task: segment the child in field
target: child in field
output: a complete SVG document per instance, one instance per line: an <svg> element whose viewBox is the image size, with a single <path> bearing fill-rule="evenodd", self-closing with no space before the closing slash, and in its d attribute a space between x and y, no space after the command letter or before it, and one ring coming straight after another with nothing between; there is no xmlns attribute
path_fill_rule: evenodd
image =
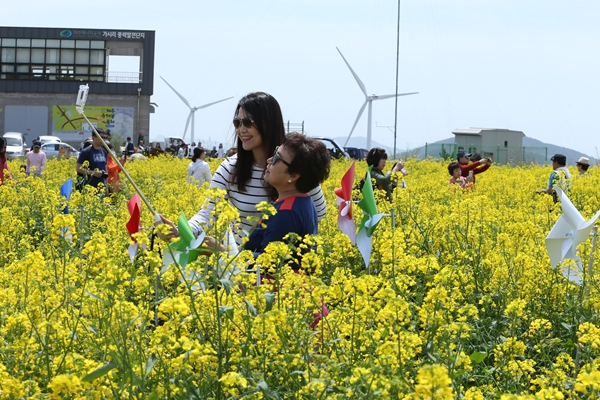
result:
<svg viewBox="0 0 600 400"><path fill-rule="evenodd" d="M449 181L450 184L458 184L461 188L465 189L472 188L473 177L471 176L465 177L461 176L462 170L460 163L454 162L448 165L448 171L452 177Z"/></svg>

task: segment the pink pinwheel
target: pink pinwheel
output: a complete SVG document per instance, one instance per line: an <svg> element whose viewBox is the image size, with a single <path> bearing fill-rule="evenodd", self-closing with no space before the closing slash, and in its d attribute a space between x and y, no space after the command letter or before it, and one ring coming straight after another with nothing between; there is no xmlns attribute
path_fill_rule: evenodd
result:
<svg viewBox="0 0 600 400"><path fill-rule="evenodd" d="M355 244L356 240L356 229L352 214L352 188L354 180L355 168L355 161L353 161L352 165L343 177L341 183L342 187L334 190L337 197L336 203L339 207L338 218L338 225L341 231L349 237L352 244Z"/></svg>
<svg viewBox="0 0 600 400"><path fill-rule="evenodd" d="M128 206L129 212L131 216L130 219L126 225L131 238L135 242L130 245L128 250L130 258L133 262L138 249L138 244L136 240L133 236L133 234L139 232L140 228L140 211L141 207L140 202L140 198L139 194L135 194L129 201Z"/></svg>

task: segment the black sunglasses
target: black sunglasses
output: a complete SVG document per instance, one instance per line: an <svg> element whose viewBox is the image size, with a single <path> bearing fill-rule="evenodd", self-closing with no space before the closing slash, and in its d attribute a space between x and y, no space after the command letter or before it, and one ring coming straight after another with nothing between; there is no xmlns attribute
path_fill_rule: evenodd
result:
<svg viewBox="0 0 600 400"><path fill-rule="evenodd" d="M241 119L237 118L234 118L233 120L233 124L236 129L238 129L243 123L243 126L249 129L250 128L253 126L254 120L248 117L246 117Z"/></svg>
<svg viewBox="0 0 600 400"><path fill-rule="evenodd" d="M271 159L271 165L275 165L276 162L279 161L283 162L287 167L291 167L290 163L289 163L281 158L281 156L277 151L279 147L280 146L277 146L273 155Z"/></svg>

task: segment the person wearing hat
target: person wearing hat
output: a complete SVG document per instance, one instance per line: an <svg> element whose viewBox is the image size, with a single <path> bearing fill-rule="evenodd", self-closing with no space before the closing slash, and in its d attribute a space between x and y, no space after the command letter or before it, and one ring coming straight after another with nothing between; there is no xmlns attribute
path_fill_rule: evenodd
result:
<svg viewBox="0 0 600 400"><path fill-rule="evenodd" d="M44 170L46 166L46 155L41 149L41 141L34 141L32 151L27 153L26 170L26 175L29 176L32 171L35 176L40 176Z"/></svg>
<svg viewBox="0 0 600 400"><path fill-rule="evenodd" d="M553 171L549 177L546 189L544 189L537 192L542 193L547 193L553 195L554 202L558 202L558 198L553 187L557 186L561 187L565 192L568 188L568 183L564 182L572 177L569 171L566 166L566 156L561 154L556 154L551 157Z"/></svg>
<svg viewBox="0 0 600 400"><path fill-rule="evenodd" d="M577 168L580 176L586 174L587 171L590 165L589 163L589 159L586 157L580 157L580 158L576 163Z"/></svg>
<svg viewBox="0 0 600 400"><path fill-rule="evenodd" d="M473 179L472 183L475 184L475 175L485 172L492 164L493 162L491 158L483 158L475 162L469 163L469 158L472 155L462 150L457 152L457 160L460 165L461 171L461 176L466 178L471 176Z"/></svg>

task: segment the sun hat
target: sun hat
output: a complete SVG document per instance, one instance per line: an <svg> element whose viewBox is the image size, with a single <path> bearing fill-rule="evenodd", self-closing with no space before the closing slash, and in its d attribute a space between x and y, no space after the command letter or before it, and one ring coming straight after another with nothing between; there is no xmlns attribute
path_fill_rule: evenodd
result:
<svg viewBox="0 0 600 400"><path fill-rule="evenodd" d="M589 159L586 157L580 157L580 158L577 162L577 164L588 165L589 165Z"/></svg>

